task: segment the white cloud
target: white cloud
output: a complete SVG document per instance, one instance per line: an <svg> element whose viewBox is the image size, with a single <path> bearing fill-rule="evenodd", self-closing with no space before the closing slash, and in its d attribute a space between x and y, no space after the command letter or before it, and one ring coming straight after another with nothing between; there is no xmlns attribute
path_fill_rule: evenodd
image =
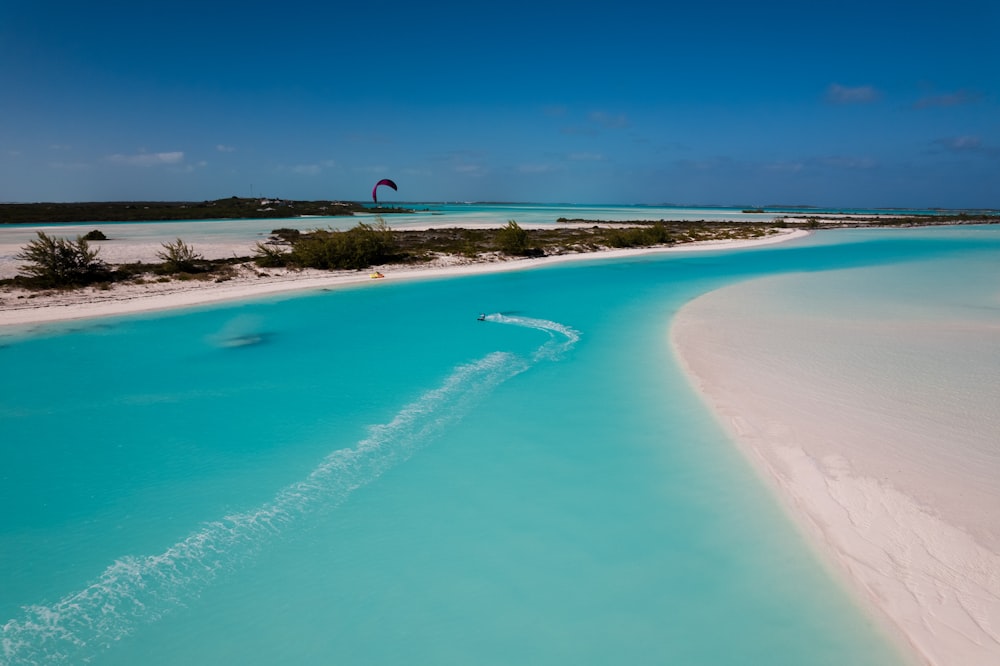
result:
<svg viewBox="0 0 1000 666"><path fill-rule="evenodd" d="M198 169L202 169L208 166L208 162L203 160L193 164L182 164L169 167L169 171L177 173L191 173Z"/></svg>
<svg viewBox="0 0 1000 666"><path fill-rule="evenodd" d="M518 167L518 170L523 173L549 173L557 170L557 167L550 164L524 164Z"/></svg>
<svg viewBox="0 0 1000 666"><path fill-rule="evenodd" d="M574 161L602 161L607 160L605 156L598 153L578 152L576 153L572 153L567 156L568 159Z"/></svg>
<svg viewBox="0 0 1000 666"><path fill-rule="evenodd" d="M332 160L326 160L315 163L288 166L279 166L278 171L285 171L299 175L314 176L319 174L326 169L336 166L336 163Z"/></svg>
<svg viewBox="0 0 1000 666"><path fill-rule="evenodd" d="M629 126L628 117L624 114L612 114L602 111L595 111L590 114L590 120L608 128L624 128Z"/></svg>
<svg viewBox="0 0 1000 666"><path fill-rule="evenodd" d="M561 132L568 135L579 136L596 136L599 132L597 129L591 126L568 126L561 129Z"/></svg>
<svg viewBox="0 0 1000 666"><path fill-rule="evenodd" d="M880 97L880 93L873 87L869 85L853 87L844 86L833 82L828 88L826 98L828 102L836 104L867 104L875 101Z"/></svg>
<svg viewBox="0 0 1000 666"><path fill-rule="evenodd" d="M948 93L924 96L914 104L915 108L946 107L950 107L978 103L982 98L982 94L975 91L959 90L952 93Z"/></svg>
<svg viewBox="0 0 1000 666"><path fill-rule="evenodd" d="M973 159L984 159L990 161L995 161L1000 165L1000 146L975 135L958 135L947 137L942 137L928 142L925 147L925 153L940 157L944 155L950 155L954 158Z"/></svg>
<svg viewBox="0 0 1000 666"><path fill-rule="evenodd" d="M80 162L52 162L48 164L49 168L71 171L82 171L91 169L92 165Z"/></svg>
<svg viewBox="0 0 1000 666"><path fill-rule="evenodd" d="M933 142L936 146L949 152L982 156L987 158L994 159L1000 158L1000 146L993 145L986 142L979 136L964 135L939 139Z"/></svg>
<svg viewBox="0 0 1000 666"><path fill-rule="evenodd" d="M106 159L111 163L128 166L147 167L166 165L176 165L181 163L184 158L184 151L175 151L173 152L149 153L141 153L132 155L116 154L110 156Z"/></svg>
<svg viewBox="0 0 1000 666"><path fill-rule="evenodd" d="M980 137L974 136L957 136L937 140L935 143L950 151L959 152L963 152L978 151L982 149L983 143Z"/></svg>
<svg viewBox="0 0 1000 666"><path fill-rule="evenodd" d="M780 173L799 173L805 169L805 165L800 162L789 162L774 162L763 165L763 168L768 171Z"/></svg>
<svg viewBox="0 0 1000 666"><path fill-rule="evenodd" d="M217 144L215 149L219 152L230 153L236 151L235 147L222 144Z"/></svg>
<svg viewBox="0 0 1000 666"><path fill-rule="evenodd" d="M382 145L393 143L389 135L378 133L366 133L354 132L346 135L346 139L353 143L358 143Z"/></svg>
<svg viewBox="0 0 1000 666"><path fill-rule="evenodd" d="M826 166L845 169L856 170L865 170L874 168L879 165L874 159L867 157L853 157L831 156L820 159L819 163Z"/></svg>
<svg viewBox="0 0 1000 666"><path fill-rule="evenodd" d="M676 161L676 165L685 170L708 171L712 171L725 168L731 168L734 163L733 160L727 157L711 157L702 159L684 159Z"/></svg>

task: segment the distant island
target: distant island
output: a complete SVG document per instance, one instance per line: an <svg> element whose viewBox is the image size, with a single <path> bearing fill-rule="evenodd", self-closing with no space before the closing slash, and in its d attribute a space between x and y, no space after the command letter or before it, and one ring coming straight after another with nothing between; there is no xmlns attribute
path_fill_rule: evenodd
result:
<svg viewBox="0 0 1000 666"><path fill-rule="evenodd" d="M46 203L0 203L0 224L20 224L179 221L223 219L284 219L300 217L352 216L358 214L392 215L417 213L416 209L406 207L364 204L359 202L335 200L298 200L233 196L228 198L194 202L134 201ZM1000 212L980 210L936 210L932 213L915 215L911 212L894 209L864 213L844 211L830 212L803 206L795 208L743 208L740 213L772 216L771 225L822 228L850 226L913 226L978 222L994 223L1000 220ZM559 217L556 222L582 224L588 223L638 226L654 224L655 220L617 221ZM685 224L712 224L702 220L686 220ZM769 224L761 220L756 224Z"/></svg>
<svg viewBox="0 0 1000 666"><path fill-rule="evenodd" d="M127 222L226 219L250 219L285 218L303 216L349 216L359 213L395 214L415 212L409 209L385 206L366 206L360 203L334 200L300 201L268 198L243 198L234 196L229 198L196 202L154 202L144 201L51 203L20 203L0 204L0 224L21 224L95 222Z"/></svg>

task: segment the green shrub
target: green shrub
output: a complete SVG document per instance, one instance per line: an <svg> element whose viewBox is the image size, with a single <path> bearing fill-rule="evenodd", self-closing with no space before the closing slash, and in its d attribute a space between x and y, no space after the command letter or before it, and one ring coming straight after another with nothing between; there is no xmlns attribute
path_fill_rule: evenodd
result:
<svg viewBox="0 0 1000 666"><path fill-rule="evenodd" d="M658 245L671 243L674 239L666 227L662 222L657 222L650 227L644 229L645 233L645 237L649 245Z"/></svg>
<svg viewBox="0 0 1000 666"><path fill-rule="evenodd" d="M179 238L174 243L161 243L164 250L157 252L156 256L162 260L164 271L171 273L188 273L195 272L198 268L198 263L203 260L203 256L195 252L192 246L188 245Z"/></svg>
<svg viewBox="0 0 1000 666"><path fill-rule="evenodd" d="M60 287L87 284L105 276L108 272L106 264L97 258L100 249L91 249L87 241L81 235L74 241L49 236L39 230L37 239L29 242L14 258L26 262L21 269L26 275L42 286Z"/></svg>
<svg viewBox="0 0 1000 666"><path fill-rule="evenodd" d="M291 228L279 228L271 231L271 235L287 243L293 242L301 236L301 232L299 230Z"/></svg>
<svg viewBox="0 0 1000 666"><path fill-rule="evenodd" d="M273 244L257 242L255 246L255 252L254 263L259 266L268 268L283 267L288 264L291 254L288 252Z"/></svg>
<svg viewBox="0 0 1000 666"><path fill-rule="evenodd" d="M529 253L528 238L528 232L519 226L514 220L510 220L507 225L498 230L495 238L497 246L504 254L522 256Z"/></svg>
<svg viewBox="0 0 1000 666"><path fill-rule="evenodd" d="M645 247L671 243L675 240L664 224L659 222L647 227L620 229L610 229L604 237L609 246L619 248Z"/></svg>
<svg viewBox="0 0 1000 666"><path fill-rule="evenodd" d="M289 258L290 262L300 266L330 270L361 269L387 262L393 257L396 246L391 230L380 220L375 226L362 223L347 231L318 231L302 236L295 240Z"/></svg>

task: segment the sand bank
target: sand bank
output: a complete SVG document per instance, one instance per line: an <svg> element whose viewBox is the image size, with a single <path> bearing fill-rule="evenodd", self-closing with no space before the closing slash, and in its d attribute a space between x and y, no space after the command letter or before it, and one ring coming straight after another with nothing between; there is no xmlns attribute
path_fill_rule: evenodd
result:
<svg viewBox="0 0 1000 666"><path fill-rule="evenodd" d="M702 296L685 306L672 323L671 342L689 377L746 454L786 502L790 513L852 590L927 663L957 665L1000 664L1000 404L1000 388L996 381L1000 319L974 314L967 320L892 318L866 311L832 317L824 314L825 301L819 299L813 311L788 310L789 292L804 297L829 275L773 277L739 284ZM865 301L857 290L849 298Z"/></svg>
<svg viewBox="0 0 1000 666"><path fill-rule="evenodd" d="M116 315L210 304L225 301L260 297L292 291L326 289L366 283L373 287L399 280L428 279L533 268L569 261L598 260L657 253L746 248L786 241L808 234L800 230L781 230L773 235L755 240L707 241L671 247L570 254L532 259L501 259L474 262L454 257L442 257L432 263L415 267L407 265L377 267L386 278L375 280L370 278L370 271L339 271L260 269L249 263L238 267L236 276L223 282L179 281L116 285L109 289L87 288L73 291L35 295L22 290L0 291L0 326L37 324L65 320ZM110 263L129 261L155 261L156 252L162 250L162 244L152 242L132 243L119 241L101 248L101 258ZM253 241L240 243L197 243L198 251L208 258L253 255ZM0 245L0 275L17 273L12 258L21 247Z"/></svg>

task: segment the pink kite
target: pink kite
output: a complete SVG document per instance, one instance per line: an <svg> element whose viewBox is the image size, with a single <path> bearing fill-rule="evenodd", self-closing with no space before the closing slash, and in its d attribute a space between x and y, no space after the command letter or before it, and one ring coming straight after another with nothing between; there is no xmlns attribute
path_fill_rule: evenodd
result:
<svg viewBox="0 0 1000 666"><path fill-rule="evenodd" d="M372 197L374 202L377 203L377 196L376 192L379 186L385 185L393 189L393 190L397 190L397 186L392 180L388 179L382 179L375 184L372 191Z"/></svg>

